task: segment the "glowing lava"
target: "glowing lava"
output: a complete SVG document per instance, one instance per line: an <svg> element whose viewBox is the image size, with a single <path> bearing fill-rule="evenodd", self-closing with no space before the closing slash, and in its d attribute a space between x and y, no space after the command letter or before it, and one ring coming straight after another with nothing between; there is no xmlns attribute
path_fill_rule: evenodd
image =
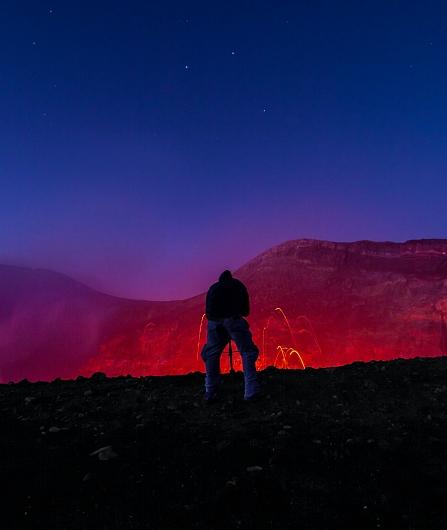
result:
<svg viewBox="0 0 447 530"><path fill-rule="evenodd" d="M269 364L277 367L289 369L298 367L293 365L293 359L296 358L299 366L304 370L306 366L299 344L298 335L304 334L308 334L314 342L319 353L321 354L322 350L310 319L303 315L298 316L295 320L305 322L308 328L300 328L295 331L292 326L285 312L281 307L276 307L272 312L262 329L262 342L260 355L257 364L259 369L263 369ZM290 346L279 344L267 351L266 348L266 335L267 329L271 331L274 339L276 335L281 335L281 330L271 330L272 319L276 315L278 315L289 336ZM202 314L199 326L196 353L196 360L202 368L199 356L202 347L204 343L202 336L204 322L206 315ZM233 362L236 369L242 369L242 364L240 358L234 358ZM223 353L225 360L228 356L229 350L227 348ZM229 366L223 369L225 371L229 370ZM233 349L233 352L239 351ZM270 359L270 364L267 360ZM224 360L225 366L227 364Z"/></svg>
<svg viewBox="0 0 447 530"><path fill-rule="evenodd" d="M246 284L253 302L250 320L254 341L261 348L257 366L261 368L274 365L292 368L337 366L353 362L447 355L447 240L422 240L403 243L380 243L364 241L349 244L309 240L285 242L250 261L238 271L238 275ZM75 377L101 371L110 376L127 375L177 375L205 369L199 352L206 334L203 312L206 298L205 292L190 299L165 302L126 300L104 295L55 273L4 266L0 266L0 362L0 380L47 380L53 377ZM222 364L227 367L228 355L224 353ZM240 365L239 355L235 356L235 367Z"/></svg>
<svg viewBox="0 0 447 530"><path fill-rule="evenodd" d="M300 354L295 348L285 347L278 345L277 348L278 353L277 354L274 362L274 366L278 368L283 368L287 369L290 368L290 359L293 355L297 356L300 362L303 369L307 368L306 367L302 358ZM277 363L279 356L282 360L282 363L279 367Z"/></svg>
<svg viewBox="0 0 447 530"><path fill-rule="evenodd" d="M278 359L281 359L281 368L290 368L290 358L296 355L302 368L305 369L305 364L297 336L301 334L307 334L311 336L320 354L323 352L310 319L303 315L296 317L295 321L304 321L307 325L309 329L305 328L299 328L295 332L284 310L280 307L276 307L273 312L267 320L266 324L262 327L262 345L261 354L259 362L259 368L265 368L268 364L268 358L272 358L274 367L278 365ZM278 343L275 349L276 353L273 360L273 354L266 349L266 332L271 327L272 319L276 313L280 316L282 321L286 326L292 346L284 346ZM278 331L275 333L278 335Z"/></svg>

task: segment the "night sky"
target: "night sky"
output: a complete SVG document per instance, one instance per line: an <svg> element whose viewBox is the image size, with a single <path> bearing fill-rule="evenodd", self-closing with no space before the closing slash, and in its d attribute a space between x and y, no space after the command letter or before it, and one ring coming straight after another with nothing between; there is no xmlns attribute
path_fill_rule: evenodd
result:
<svg viewBox="0 0 447 530"><path fill-rule="evenodd" d="M425 237L447 237L447 4L443 1L333 1L179 2L1 1L0 7L0 262L53 269L67 274L103 291L132 298L163 299L181 298L202 292L223 268L235 268L277 243L303 237L344 241L363 239L399 241Z"/></svg>

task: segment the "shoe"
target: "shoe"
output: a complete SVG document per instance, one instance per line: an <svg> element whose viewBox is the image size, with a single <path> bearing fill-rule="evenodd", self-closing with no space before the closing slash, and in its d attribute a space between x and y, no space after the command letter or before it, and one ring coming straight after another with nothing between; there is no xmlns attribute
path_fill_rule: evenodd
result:
<svg viewBox="0 0 447 530"><path fill-rule="evenodd" d="M263 395L261 392L256 392L256 393L248 397L244 397L244 401L250 403L257 402L262 399Z"/></svg>
<svg viewBox="0 0 447 530"><path fill-rule="evenodd" d="M218 401L218 396L217 392L205 392L204 396L204 400L206 404L210 404L214 403Z"/></svg>

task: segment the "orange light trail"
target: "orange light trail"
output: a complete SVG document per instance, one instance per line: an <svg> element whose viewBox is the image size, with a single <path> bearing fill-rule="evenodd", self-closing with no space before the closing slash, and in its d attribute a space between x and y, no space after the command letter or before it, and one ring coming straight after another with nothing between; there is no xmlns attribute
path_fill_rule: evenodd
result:
<svg viewBox="0 0 447 530"><path fill-rule="evenodd" d="M289 356L293 355L297 355L304 370L305 368L305 364L301 355L298 350L298 346L296 338L289 321L284 311L281 307L276 307L273 311L279 313L282 317L287 327L294 347L286 347L279 345L276 348L278 352L275 359L275 366L279 355L282 355L285 367L287 368L289 364L286 357L286 352ZM308 333L313 339L321 355L322 350L317 338L312 324L306 316L300 315L296 320L304 320L311 330L303 328L296 333ZM262 330L262 359L260 359L260 367L264 367L266 362L265 341L265 333L269 326L272 316L270 316Z"/></svg>
<svg viewBox="0 0 447 530"><path fill-rule="evenodd" d="M310 331L309 331L304 328L298 332L300 332L307 331L313 338L316 344L319 351L320 355L323 355L323 352L319 342L312 323L309 318L304 315L300 315L295 319L298 320L304 320L308 325L310 329Z"/></svg>
<svg viewBox="0 0 447 530"><path fill-rule="evenodd" d="M323 353L311 321L304 315L297 316L296 320L303 320L310 329L301 328L294 332L287 316L281 307L277 307L272 311L281 315L283 321L284 321L289 332L292 343L292 347L279 345L276 348L277 352L275 357L274 366L276 366L279 358L282 358L283 366L288 369L290 357L295 356L299 359L300 364L304 370L306 366L298 347L298 343L296 338L296 334L307 333L312 337L321 355ZM273 315L271 313L262 329L262 343L261 354L258 363L259 369L265 368L267 362L266 347L266 332L270 325ZM202 338L203 323L206 315L202 314L199 327L197 343L196 357L196 361L199 361L199 356Z"/></svg>
<svg viewBox="0 0 447 530"><path fill-rule="evenodd" d="M206 314L204 313L201 318L199 329L199 332L197 346L196 360L198 361L199 360L199 356L200 344L203 322L206 316Z"/></svg>
<svg viewBox="0 0 447 530"><path fill-rule="evenodd" d="M282 315L288 327L292 340L296 346L296 340L295 338L291 327L289 321L286 316L282 308L278 307L273 311L279 311Z"/></svg>
<svg viewBox="0 0 447 530"><path fill-rule="evenodd" d="M288 369L289 367L289 362L286 357L287 354L289 358L293 355L296 354L298 357L304 370L306 367L302 358L300 354L296 349L289 347L285 347L278 345L277 348L278 352L275 359L274 366L276 367L277 360L280 355L282 356L283 360L284 368Z"/></svg>
<svg viewBox="0 0 447 530"><path fill-rule="evenodd" d="M155 325L152 321L148 321L144 327L141 337L142 347L143 352L142 350L143 355L147 355L149 351L150 344L147 335L152 330L148 328L150 328L154 329Z"/></svg>

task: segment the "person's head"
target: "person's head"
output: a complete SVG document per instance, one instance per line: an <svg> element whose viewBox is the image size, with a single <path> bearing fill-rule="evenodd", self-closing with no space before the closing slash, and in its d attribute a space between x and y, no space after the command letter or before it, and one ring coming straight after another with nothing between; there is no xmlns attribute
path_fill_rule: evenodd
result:
<svg viewBox="0 0 447 530"><path fill-rule="evenodd" d="M224 273L223 271L219 277L219 282L224 282L228 281L232 279L232 274L229 270L225 270Z"/></svg>

